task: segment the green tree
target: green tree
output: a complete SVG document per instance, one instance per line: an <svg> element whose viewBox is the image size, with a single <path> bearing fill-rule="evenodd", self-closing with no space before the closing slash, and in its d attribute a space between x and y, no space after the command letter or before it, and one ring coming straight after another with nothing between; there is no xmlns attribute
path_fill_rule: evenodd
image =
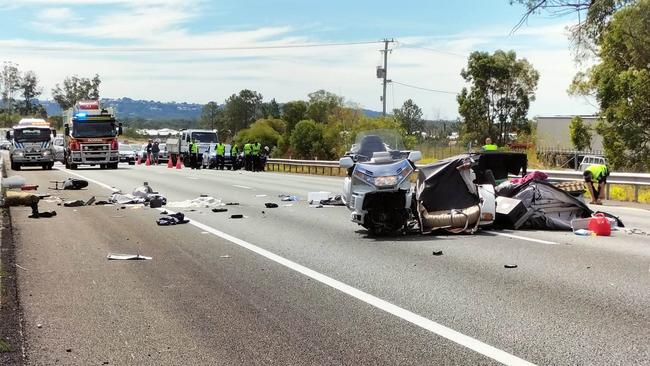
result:
<svg viewBox="0 0 650 366"><path fill-rule="evenodd" d="M37 115L40 111L38 107L39 105L33 105L34 100L42 93L42 89L38 85L38 77L35 72L31 71L27 71L23 75L19 84L20 92L23 98L22 106L21 104L20 108L21 114L26 115L32 114Z"/></svg>
<svg viewBox="0 0 650 366"><path fill-rule="evenodd" d="M600 62L584 73L578 74L570 90L574 93L595 95L600 105L600 119L596 129L603 138L603 143L607 157L614 168L629 168L639 170L650 170L650 0L641 0L634 4L618 10L603 30L598 41L599 50L598 54Z"/></svg>
<svg viewBox="0 0 650 366"><path fill-rule="evenodd" d="M222 111L219 106L216 102L212 101L203 106L199 124L202 128L211 129L217 129L220 133L227 128L225 128L225 122L222 115Z"/></svg>
<svg viewBox="0 0 650 366"><path fill-rule="evenodd" d="M61 109L66 110L74 106L77 101L84 100L99 100L99 86L101 82L99 75L96 74L92 79L81 77L74 75L70 77L66 77L63 82L63 86L56 84L52 91L53 98L59 105Z"/></svg>
<svg viewBox="0 0 650 366"><path fill-rule="evenodd" d="M323 90L318 90L318 91L308 94L309 102L307 113L307 117L319 123L326 123L330 115L338 108L342 107L344 99L336 94Z"/></svg>
<svg viewBox="0 0 650 366"><path fill-rule="evenodd" d="M303 101L291 101L284 104L282 108L282 114L281 118L287 123L287 131L291 132L299 121L304 120L309 106L307 102Z"/></svg>
<svg viewBox="0 0 650 366"><path fill-rule="evenodd" d="M260 116L262 100L263 98L261 94L255 91L245 89L236 94L232 94L226 101L224 107L224 116L228 124L228 126L234 133L245 128L247 128Z"/></svg>
<svg viewBox="0 0 650 366"><path fill-rule="evenodd" d="M576 150L583 151L591 148L592 132L591 128L583 122L583 119L579 116L575 116L571 121L569 127L569 133L572 144Z"/></svg>
<svg viewBox="0 0 650 366"><path fill-rule="evenodd" d="M463 119L461 131L465 140L482 140L488 136L503 146L506 136L511 132L516 131L528 123L527 115L530 104L535 98L535 92L540 75L526 59L517 59L514 51L506 52L499 50L490 55L486 52L473 52L469 57L467 67L462 70L461 75L470 85L469 89L465 87L457 97L459 112Z"/></svg>
<svg viewBox="0 0 650 366"><path fill-rule="evenodd" d="M410 98L404 102L402 107L399 109L394 109L393 113L395 117L401 124L408 134L411 134L417 131L422 132L424 128L424 123L422 120L422 111Z"/></svg>
<svg viewBox="0 0 650 366"><path fill-rule="evenodd" d="M261 114L263 118L270 118L277 119L281 117L280 107L278 103L276 101L274 97L270 102L266 103L263 103L261 107Z"/></svg>
<svg viewBox="0 0 650 366"><path fill-rule="evenodd" d="M10 62L3 62L3 66L0 72L0 90L2 97L2 105L5 112L10 114L14 112L15 102L14 95L20 88L21 78L19 69L17 64Z"/></svg>
<svg viewBox="0 0 650 366"><path fill-rule="evenodd" d="M286 125L284 121L279 119L260 119L255 122L248 128L239 131L235 137L236 143L241 146L245 143L259 141L262 146L267 146L272 149L280 144L282 140L282 135L285 131Z"/></svg>
<svg viewBox="0 0 650 366"><path fill-rule="evenodd" d="M323 150L323 132L324 128L323 125L311 120L304 120L297 123L294 130L291 135L290 141L292 152L300 158L310 159L319 155L317 154Z"/></svg>

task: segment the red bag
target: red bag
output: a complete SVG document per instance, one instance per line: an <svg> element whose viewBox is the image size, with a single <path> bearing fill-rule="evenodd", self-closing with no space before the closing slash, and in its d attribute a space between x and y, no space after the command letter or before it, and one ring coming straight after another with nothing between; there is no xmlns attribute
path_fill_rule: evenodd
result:
<svg viewBox="0 0 650 366"><path fill-rule="evenodd" d="M589 220L588 225L588 229L594 233L598 236L610 236L611 232L611 227L609 222L605 215L601 213L597 213Z"/></svg>

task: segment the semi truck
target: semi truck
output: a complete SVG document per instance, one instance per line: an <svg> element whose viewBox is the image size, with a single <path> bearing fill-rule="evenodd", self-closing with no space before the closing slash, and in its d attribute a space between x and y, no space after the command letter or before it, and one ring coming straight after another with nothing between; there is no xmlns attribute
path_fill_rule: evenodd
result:
<svg viewBox="0 0 650 366"><path fill-rule="evenodd" d="M24 166L40 166L44 169L53 169L55 154L52 139L56 134L56 130L51 129L49 123L42 119L24 118L19 121L19 123L10 130L6 132L6 139L12 143L9 148L11 167L12 170L19 170Z"/></svg>
<svg viewBox="0 0 650 366"><path fill-rule="evenodd" d="M66 168L75 170L80 165L98 165L102 169L117 169L119 161L119 146L117 136L122 134L122 124L117 122L112 108L102 107L99 100L78 101L74 107L64 112L64 160Z"/></svg>

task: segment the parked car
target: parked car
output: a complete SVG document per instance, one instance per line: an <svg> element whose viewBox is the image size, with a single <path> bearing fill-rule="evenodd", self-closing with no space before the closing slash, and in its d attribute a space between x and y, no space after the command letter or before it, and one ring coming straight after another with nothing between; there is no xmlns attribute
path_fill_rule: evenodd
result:
<svg viewBox="0 0 650 366"><path fill-rule="evenodd" d="M119 158L119 162L125 162L129 164L130 165L134 165L136 160L136 152L133 148L132 145L119 143L119 149L118 147Z"/></svg>
<svg viewBox="0 0 650 366"><path fill-rule="evenodd" d="M169 153L167 147L165 143L160 143L159 146L160 150L159 155L159 162L162 163L167 163L169 159Z"/></svg>
<svg viewBox="0 0 650 366"><path fill-rule="evenodd" d="M225 146L225 153L224 155L225 169L233 170L233 159L230 154L231 149L231 145L229 144L224 144ZM210 154L209 163L209 167L210 169L217 168L216 154L213 150Z"/></svg>
<svg viewBox="0 0 650 366"><path fill-rule="evenodd" d="M54 156L54 160L57 161L64 162L64 137L62 136L58 136L53 139Z"/></svg>
<svg viewBox="0 0 650 366"><path fill-rule="evenodd" d="M596 165L608 165L608 163L607 159L602 156L592 155L587 155L583 157L579 166L579 170L582 171L586 170L589 166Z"/></svg>

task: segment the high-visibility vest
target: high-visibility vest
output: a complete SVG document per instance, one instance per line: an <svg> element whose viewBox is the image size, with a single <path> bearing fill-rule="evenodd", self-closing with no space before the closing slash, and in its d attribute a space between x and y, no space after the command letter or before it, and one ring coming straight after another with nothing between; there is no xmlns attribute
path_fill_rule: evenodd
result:
<svg viewBox="0 0 650 366"><path fill-rule="evenodd" d="M254 156L258 156L260 152L261 148L261 144L259 143L257 143L252 145L252 153Z"/></svg>
<svg viewBox="0 0 650 366"><path fill-rule="evenodd" d="M198 153L198 149L199 147L197 143L190 143L190 149L191 153L195 154Z"/></svg>
<svg viewBox="0 0 650 366"><path fill-rule="evenodd" d="M494 144L487 144L482 147L482 149L485 151L496 151L498 150L498 146Z"/></svg>
<svg viewBox="0 0 650 366"><path fill-rule="evenodd" d="M216 155L220 156L224 156L225 152L225 145L221 143L217 143L216 148Z"/></svg>
<svg viewBox="0 0 650 366"><path fill-rule="evenodd" d="M593 180L597 180L601 178L601 177L605 177L609 175L609 173L608 169L606 165L599 164L595 164L588 167L586 170L587 171L591 172Z"/></svg>
<svg viewBox="0 0 650 366"><path fill-rule="evenodd" d="M252 148L250 143L246 143L244 146L244 154L247 156L251 154Z"/></svg>
<svg viewBox="0 0 650 366"><path fill-rule="evenodd" d="M232 144L234 145L231 145L231 149L230 154L232 156L236 156L238 152L238 146L236 144Z"/></svg>

